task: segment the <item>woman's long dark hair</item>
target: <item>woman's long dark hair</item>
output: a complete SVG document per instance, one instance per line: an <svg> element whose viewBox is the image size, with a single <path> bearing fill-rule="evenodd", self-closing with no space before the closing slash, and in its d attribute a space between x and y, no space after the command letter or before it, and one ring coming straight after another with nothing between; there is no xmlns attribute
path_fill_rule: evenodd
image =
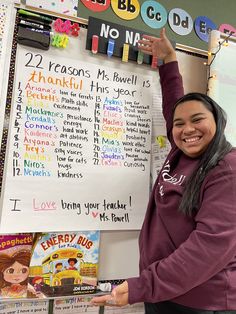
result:
<svg viewBox="0 0 236 314"><path fill-rule="evenodd" d="M179 208L180 211L186 215L193 216L198 210L200 206L199 200L200 196L200 191L203 181L207 175L210 170L215 167L218 163L227 153L231 151L232 146L226 139L224 132L226 124L227 119L226 114L222 108L212 99L208 96L200 93L189 93L184 96L178 100L174 107L174 111L178 105L187 101L195 100L201 102L213 115L215 120L216 126L216 132L212 140L209 144L207 148L200 157L200 160L197 168L188 179L184 190L182 199Z"/></svg>

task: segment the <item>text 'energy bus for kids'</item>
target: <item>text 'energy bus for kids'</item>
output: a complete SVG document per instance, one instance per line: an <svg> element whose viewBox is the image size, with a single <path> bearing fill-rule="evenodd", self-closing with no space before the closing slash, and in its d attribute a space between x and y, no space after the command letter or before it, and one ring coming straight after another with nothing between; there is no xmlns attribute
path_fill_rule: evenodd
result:
<svg viewBox="0 0 236 314"><path fill-rule="evenodd" d="M29 296L40 297L71 295L86 294L93 293L96 291L98 267L99 245L100 231L85 231L83 232L53 233L38 233L33 250L30 266L29 289Z"/></svg>

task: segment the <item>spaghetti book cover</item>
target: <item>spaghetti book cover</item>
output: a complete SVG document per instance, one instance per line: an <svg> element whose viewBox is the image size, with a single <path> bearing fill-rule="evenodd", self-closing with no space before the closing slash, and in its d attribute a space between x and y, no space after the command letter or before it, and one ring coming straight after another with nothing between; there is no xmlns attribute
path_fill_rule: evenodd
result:
<svg viewBox="0 0 236 314"><path fill-rule="evenodd" d="M39 233L36 235L30 265L30 270L28 290L28 295L40 298L55 296L74 295L89 294L96 292L98 268L100 231L81 231L79 232L45 233Z"/></svg>
<svg viewBox="0 0 236 314"><path fill-rule="evenodd" d="M29 275L29 267L31 255L32 246L33 242L33 234L29 233L24 233L20 234L16 234L0 235L0 298L22 298L27 297L27 287Z"/></svg>

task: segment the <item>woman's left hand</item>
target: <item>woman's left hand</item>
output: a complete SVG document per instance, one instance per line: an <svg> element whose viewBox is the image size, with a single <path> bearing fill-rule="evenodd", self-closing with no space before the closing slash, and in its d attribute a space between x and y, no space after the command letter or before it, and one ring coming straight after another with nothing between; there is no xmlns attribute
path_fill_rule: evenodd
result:
<svg viewBox="0 0 236 314"><path fill-rule="evenodd" d="M128 304L128 282L126 281L116 287L112 290L111 295L105 295L97 297L92 298L91 302L93 305L104 306L120 306L118 307L124 306Z"/></svg>

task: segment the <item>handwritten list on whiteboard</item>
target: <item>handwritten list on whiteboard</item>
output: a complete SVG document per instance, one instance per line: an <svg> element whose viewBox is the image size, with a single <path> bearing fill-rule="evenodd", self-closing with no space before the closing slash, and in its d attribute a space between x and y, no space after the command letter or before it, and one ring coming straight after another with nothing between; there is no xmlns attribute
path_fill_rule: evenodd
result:
<svg viewBox="0 0 236 314"><path fill-rule="evenodd" d="M94 64L86 63L78 60L56 57L47 52L31 50L19 46L17 53L16 73L10 125L10 134L8 144L2 196L1 232L84 230L140 229L146 208L149 194L151 133L152 77Z"/></svg>

